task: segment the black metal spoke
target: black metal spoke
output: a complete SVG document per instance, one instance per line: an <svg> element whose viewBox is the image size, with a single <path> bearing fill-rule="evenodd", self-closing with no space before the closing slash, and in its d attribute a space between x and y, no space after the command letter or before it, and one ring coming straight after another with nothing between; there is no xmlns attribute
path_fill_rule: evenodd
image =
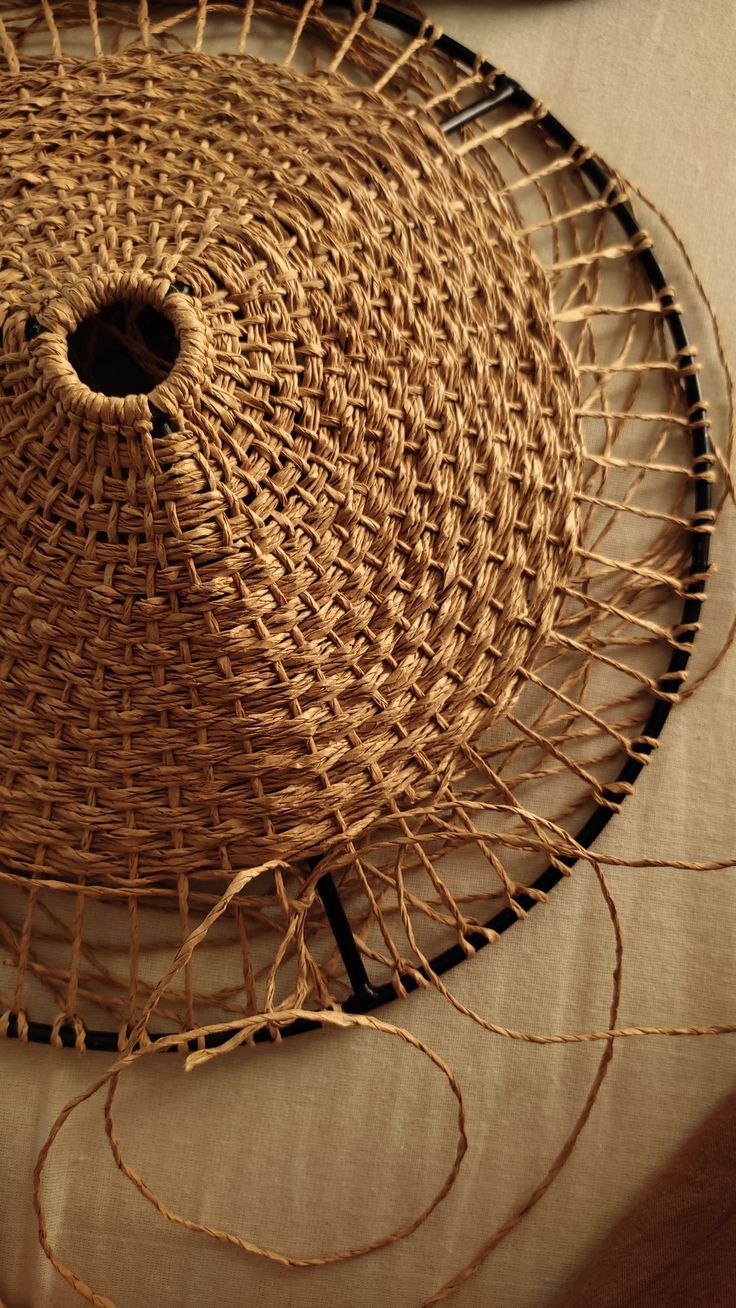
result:
<svg viewBox="0 0 736 1308"><path fill-rule="evenodd" d="M352 1010L364 1006L374 1006L377 994L376 989L370 983L360 951L356 942L336 885L331 874L326 872L317 883L317 889L354 993L352 999L348 1001Z"/></svg>
<svg viewBox="0 0 736 1308"><path fill-rule="evenodd" d="M454 133L513 98L519 91L519 85L511 79L503 76L486 96L466 106L446 119L441 124L441 129L447 135Z"/></svg>

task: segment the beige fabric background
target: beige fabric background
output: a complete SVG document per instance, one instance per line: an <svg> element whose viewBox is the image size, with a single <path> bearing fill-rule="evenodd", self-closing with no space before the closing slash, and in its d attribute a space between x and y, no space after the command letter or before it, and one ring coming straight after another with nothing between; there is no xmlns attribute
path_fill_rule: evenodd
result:
<svg viewBox="0 0 736 1308"><path fill-rule="evenodd" d="M225 1059L186 1078L176 1057L137 1067L121 1094L119 1123L133 1162L162 1195L188 1213L298 1254L314 1254L363 1241L400 1224L424 1205L442 1179L454 1151L454 1106L442 1077L413 1051L366 1032L332 1032ZM541 1180L584 1100L602 1047L527 1047L486 1036L435 996L421 994L385 1014L430 1042L456 1070L467 1098L471 1147L455 1191L415 1236L377 1255L336 1267L296 1273L270 1266L167 1225L116 1172L105 1148L99 1104L87 1105L64 1133L50 1161L46 1190L53 1239L76 1270L124 1308L262 1307L413 1308L452 1275ZM736 98L733 87L736 11L730 0L468 0L428 6L441 23L505 67L554 108L563 121L651 193L677 224L718 306L731 358L736 354L736 151ZM459 1308L549 1308L634 1195L736 1080L736 1038L620 1042L599 1101L570 1162L545 1198L454 1299ZM626 935L623 1024L733 1022L736 1015L736 874L620 870L610 876ZM456 994L497 1022L544 1031L585 1029L606 1024L613 956L611 929L591 874L583 868L528 920L450 978ZM673 714L660 753L605 838L605 848L632 856L725 857L736 851L733 798L736 661L732 656L698 697ZM10 1308L66 1308L79 1302L38 1251L29 1182L33 1159L58 1108L98 1072L104 1059L0 1044L0 1296ZM729 519L717 539L720 576L713 585L696 662L701 668L722 637L736 602L733 565L736 530ZM681 282L678 257L668 257L669 276Z"/></svg>

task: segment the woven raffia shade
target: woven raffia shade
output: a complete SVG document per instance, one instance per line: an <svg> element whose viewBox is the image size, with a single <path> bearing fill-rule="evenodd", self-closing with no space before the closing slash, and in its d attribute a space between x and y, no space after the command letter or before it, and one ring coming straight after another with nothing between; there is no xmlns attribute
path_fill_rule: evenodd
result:
<svg viewBox="0 0 736 1308"><path fill-rule="evenodd" d="M0 121L0 311L3 321L0 398L0 839L3 950L12 966L4 1021L22 1034L29 1012L84 1041L85 1025L129 1032L178 943L240 877L226 914L160 1001L157 1018L169 1029L282 1008L327 1008L350 992L317 892L318 876L333 872L362 957L375 982L427 978L427 950L467 942L496 906L520 915L519 893L547 865L568 868L578 849L571 837L597 805L614 811L632 784L618 779L624 761L654 747L644 730L653 703L676 699L683 674L666 675L672 650L689 645L682 598L699 592L704 577L693 570L693 535L711 530L708 512L693 513L693 486L713 477L708 456L692 465L693 416L683 390L693 352L676 353L665 328L673 296L653 291L639 260L648 238L624 235L611 214L614 190L595 195L580 171L582 147L563 152L537 129L544 109L502 106L449 135L440 126L494 82L433 52L431 34L396 40L370 14L262 3L188 10L66 4L6 16Z"/></svg>
<svg viewBox="0 0 736 1308"><path fill-rule="evenodd" d="M10 354L0 478L5 691L0 708L5 765L13 774L2 822L0 853L19 866L53 873L113 880L229 872L276 856L288 862L324 852L430 777L454 768L464 744L509 707L559 608L559 584L573 570L580 458L574 367L554 329L546 282L495 196L430 126L413 122L341 78L314 81L249 59L225 77L217 60L177 55L156 82L154 141L145 130L128 203L106 197L103 184L121 149L108 104L144 102L147 68L136 56L119 61L100 98L96 71L88 72L65 109L64 92L45 96L35 131L74 135L78 174L93 192L88 221L73 220L58 152L13 209L4 247L5 348ZM68 337L87 317L118 301L168 315L180 347L171 370L148 395L108 396L84 386L69 359ZM159 376L140 338L138 366ZM27 345L29 313L43 330ZM219 171L216 197L208 192L212 168Z"/></svg>

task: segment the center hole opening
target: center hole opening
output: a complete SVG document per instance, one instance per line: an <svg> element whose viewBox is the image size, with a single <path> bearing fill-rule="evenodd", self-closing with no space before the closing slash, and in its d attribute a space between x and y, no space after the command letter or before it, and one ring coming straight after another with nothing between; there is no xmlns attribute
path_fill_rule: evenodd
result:
<svg viewBox="0 0 736 1308"><path fill-rule="evenodd" d="M151 306L130 300L118 300L83 319L68 338L68 357L81 381L94 391L110 396L123 396L136 393L148 393L168 376L179 352L179 342L173 325L163 313Z"/></svg>

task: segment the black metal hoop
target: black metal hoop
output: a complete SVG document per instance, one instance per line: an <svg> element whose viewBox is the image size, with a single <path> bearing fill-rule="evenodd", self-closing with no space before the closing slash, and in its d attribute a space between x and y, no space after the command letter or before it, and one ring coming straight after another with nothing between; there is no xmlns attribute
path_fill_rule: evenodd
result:
<svg viewBox="0 0 736 1308"><path fill-rule="evenodd" d="M698 377L689 366L694 355L682 317L659 262L651 247L638 249L636 255L661 305L682 371L682 379L691 425L695 520L706 521L712 504L711 484L700 475L710 467L712 455L705 404ZM320 897L354 993L341 1007L347 1013L367 1013L398 998L393 982L372 986L332 876L328 873L317 882ZM432 48L466 69L476 69L494 83L491 92L444 121L441 129L449 135L506 102L525 112L535 104L534 98L516 81L501 73L487 60L478 63L474 51L443 33L434 42ZM676 694L690 657L710 556L710 536L705 532L692 530L691 574L699 579L686 585L678 635L666 670L657 683L664 694ZM586 155L572 134L550 113L537 119L536 127L570 156L598 194L609 197L611 211L630 240L644 233L613 177L599 161ZM614 784L634 784L670 716L671 701L657 699ZM605 828L626 795L602 786L601 794L609 803L599 804L574 837L578 845L588 849ZM419 18L380 2L373 13L374 19L415 39L423 28ZM558 867L548 866L529 887L535 891L550 892L577 861L576 857L562 856ZM468 959L460 945L454 945L430 960L433 973L441 975ZM86 1049L115 1052L120 1044L117 1032L86 1030L84 1042ZM519 919L510 908L504 908L485 924L486 929L500 936ZM23 1036L32 1042L51 1043L52 1025L29 1021ZM321 1028L320 1021L301 1019L279 1029L283 1037ZM470 931L465 938L476 952L490 943L488 935ZM55 1031L62 1045L73 1048L77 1033L68 1025ZM230 1038L230 1031L205 1036L204 1046L214 1049ZM538 902L533 896L521 893L515 900L526 913ZM420 983L413 974L400 977L405 992L415 991ZM252 1037L257 1044L273 1039L266 1025ZM353 0L330 0L331 7L353 11ZM11 1016L7 1035L18 1037L17 1017ZM181 1041L180 1049L202 1048L202 1041ZM425 37L431 39L431 29L424 28ZM302 1L289 0L295 7Z"/></svg>

